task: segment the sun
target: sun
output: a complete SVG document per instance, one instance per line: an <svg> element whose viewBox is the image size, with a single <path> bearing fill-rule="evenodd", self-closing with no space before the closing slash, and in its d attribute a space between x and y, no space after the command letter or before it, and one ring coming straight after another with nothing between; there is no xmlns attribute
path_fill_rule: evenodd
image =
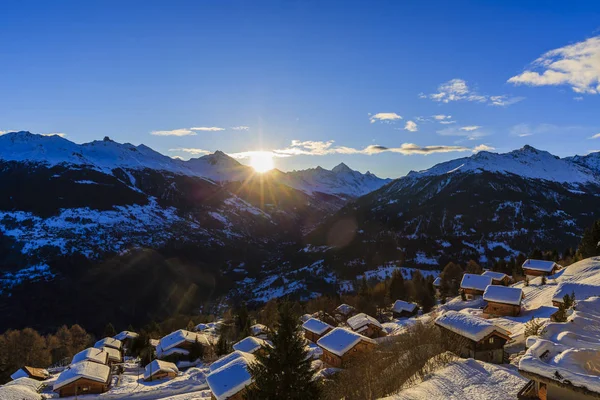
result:
<svg viewBox="0 0 600 400"><path fill-rule="evenodd" d="M251 156L250 160L250 164L254 169L257 173L263 173L268 171L274 168L273 157L271 152L257 151L259 152L254 152Z"/></svg>

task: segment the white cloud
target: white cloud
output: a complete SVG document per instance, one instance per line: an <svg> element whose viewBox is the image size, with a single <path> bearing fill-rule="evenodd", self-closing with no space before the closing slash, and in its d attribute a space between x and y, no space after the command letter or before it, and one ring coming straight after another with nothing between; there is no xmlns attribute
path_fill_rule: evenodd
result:
<svg viewBox="0 0 600 400"><path fill-rule="evenodd" d="M182 129L167 130L157 131L153 131L152 130L151 135L160 136L192 136L196 135L196 133L189 129L185 128L180 128Z"/></svg>
<svg viewBox="0 0 600 400"><path fill-rule="evenodd" d="M447 125L456 123L456 121L452 120L446 120L442 121L439 121L440 125L441 124Z"/></svg>
<svg viewBox="0 0 600 400"><path fill-rule="evenodd" d="M590 139L599 139L600 137L600 133L598 133L594 135L590 137L588 138Z"/></svg>
<svg viewBox="0 0 600 400"><path fill-rule="evenodd" d="M582 101L584 100L583 96L577 96L573 98L575 101Z"/></svg>
<svg viewBox="0 0 600 400"><path fill-rule="evenodd" d="M411 132L415 132L419 130L418 129L417 124L413 121L407 121L405 125L404 129Z"/></svg>
<svg viewBox="0 0 600 400"><path fill-rule="evenodd" d="M472 152L475 153L482 151L491 151L495 150L495 148L484 144L480 144L472 149Z"/></svg>
<svg viewBox="0 0 600 400"><path fill-rule="evenodd" d="M537 59L521 74L512 77L507 81L516 85L547 86L569 85L575 93L600 94L600 35L581 42L555 49L545 53Z"/></svg>
<svg viewBox="0 0 600 400"><path fill-rule="evenodd" d="M537 134L545 133L553 131L558 128L556 125L543 123L534 125L522 123L512 126L509 131L512 136L524 137L531 136Z"/></svg>
<svg viewBox="0 0 600 400"><path fill-rule="evenodd" d="M477 126L473 125L474 126L464 126L459 128L460 130L470 132L470 131L474 131L481 128L481 126Z"/></svg>
<svg viewBox="0 0 600 400"><path fill-rule="evenodd" d="M374 123L378 121L383 122L394 122L394 121L402 119L402 117L396 113L376 113L378 114L371 115L369 119L370 119L371 123Z"/></svg>
<svg viewBox="0 0 600 400"><path fill-rule="evenodd" d="M66 133L62 133L58 132L56 133L50 133L40 134L43 136L58 136L63 138L67 136Z"/></svg>
<svg viewBox="0 0 600 400"><path fill-rule="evenodd" d="M250 129L250 127L248 126L235 126L230 128L233 130L245 130L245 131Z"/></svg>
<svg viewBox="0 0 600 400"><path fill-rule="evenodd" d="M193 131L208 131L206 132L222 131L226 129L219 127L193 127L189 129Z"/></svg>
<svg viewBox="0 0 600 400"><path fill-rule="evenodd" d="M451 119L453 117L449 115L437 114L439 115L434 115L432 116L435 120L439 121Z"/></svg>
<svg viewBox="0 0 600 400"><path fill-rule="evenodd" d="M172 152L181 152L188 153L194 155L203 155L208 154L211 152L210 151L202 149L196 148L173 148L175 149L170 149L167 151Z"/></svg>
<svg viewBox="0 0 600 400"><path fill-rule="evenodd" d="M523 97L510 97L507 95L482 95L471 89L465 80L461 79L455 78L438 86L437 92L427 95L420 93L419 98L429 98L434 101L446 103L457 101L465 101L483 103L493 106L507 106L523 100Z"/></svg>

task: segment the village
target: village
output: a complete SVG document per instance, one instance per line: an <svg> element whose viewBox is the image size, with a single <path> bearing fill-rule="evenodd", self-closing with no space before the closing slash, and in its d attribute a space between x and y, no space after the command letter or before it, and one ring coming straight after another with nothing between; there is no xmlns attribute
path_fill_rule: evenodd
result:
<svg viewBox="0 0 600 400"><path fill-rule="evenodd" d="M377 352L378 347L416 324L434 324L444 337L460 344L456 351L456 360L425 378L414 382L388 399L444 398L435 383L459 363L465 368L483 367L491 374L507 374L506 382L497 398L539 399L580 399L600 397L600 258L594 257L563 267L552 261L527 259L522 266L527 278L515 284L507 274L486 270L480 274L466 273L462 276L459 296L437 304L430 313L423 313L417 304L401 300L394 301L389 308L389 318L383 321L359 311L347 304L340 304L331 315L322 312L302 315L299 322L316 380L326 384L331 377L348 367L357 356ZM74 355L69 365L61 368L44 369L34 365L24 365L11 375L12 381L0 387L0 399L86 398L187 399L240 400L254 383L248 367L273 344L269 340L269 327L257 323L251 326L251 335L233 344L231 353L216 358L214 351L222 321L198 324L193 330L180 329L150 342L153 350L150 363L142 367L140 358L131 357L131 349L139 334L128 330L99 340L94 345ZM438 276L433 283L439 295L442 280ZM472 370L473 376L481 375Z"/></svg>

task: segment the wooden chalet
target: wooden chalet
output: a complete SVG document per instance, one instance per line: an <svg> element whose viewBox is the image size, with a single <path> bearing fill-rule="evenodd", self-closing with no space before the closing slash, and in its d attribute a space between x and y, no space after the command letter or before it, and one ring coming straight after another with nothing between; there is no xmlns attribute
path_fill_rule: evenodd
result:
<svg viewBox="0 0 600 400"><path fill-rule="evenodd" d="M111 375L111 370L109 366L89 361L83 361L71 365L59 375L53 386L53 391L58 393L60 397L76 396L86 394L98 394L106 392L109 387Z"/></svg>
<svg viewBox="0 0 600 400"><path fill-rule="evenodd" d="M355 356L363 352L372 350L377 344L374 340L350 330L342 328L335 328L319 339L317 344L323 351L320 360L329 366L337 368L343 368Z"/></svg>
<svg viewBox="0 0 600 400"><path fill-rule="evenodd" d="M104 347L111 348L115 349L119 351L122 351L123 347L123 343L119 340L115 339L111 337L105 337L94 344L95 349L96 348L101 349Z"/></svg>
<svg viewBox="0 0 600 400"><path fill-rule="evenodd" d="M485 313L492 316L511 316L515 317L521 314L521 303L524 296L522 289L517 288L493 285L489 285L486 289L483 295L483 298L487 303L483 311Z"/></svg>
<svg viewBox="0 0 600 400"><path fill-rule="evenodd" d="M233 345L233 349L239 351L246 353L252 354L257 353L263 353L263 347L270 346L270 343L263 339L251 336L247 336L249 337L244 338Z"/></svg>
<svg viewBox="0 0 600 400"><path fill-rule="evenodd" d="M92 362L104 365L109 365L109 354L102 349L94 348L87 348L78 353L73 356L71 363L73 364L81 362L86 361Z"/></svg>
<svg viewBox="0 0 600 400"><path fill-rule="evenodd" d="M20 378L30 378L38 381L42 381L50 378L50 374L46 369L27 366L23 366L23 367L16 371L10 376L13 381Z"/></svg>
<svg viewBox="0 0 600 400"><path fill-rule="evenodd" d="M393 318L404 318L416 316L418 312L418 306L414 303L407 302L400 300L396 300L392 307Z"/></svg>
<svg viewBox="0 0 600 400"><path fill-rule="evenodd" d="M438 277L436 277L433 283L433 287L435 288L436 294L438 296L442 295L441 294L442 279L439 275Z"/></svg>
<svg viewBox="0 0 600 400"><path fill-rule="evenodd" d="M507 362L504 346L510 338L508 331L496 326L488 320L470 315L454 311L448 311L436 319L435 324L444 331L445 340L458 341L461 345L459 356L465 358L473 358L481 361L498 364Z"/></svg>
<svg viewBox="0 0 600 400"><path fill-rule="evenodd" d="M482 296L488 286L492 284L492 278L488 276L467 273L463 275L461 283L460 290L466 295L467 299L471 299L477 296Z"/></svg>
<svg viewBox="0 0 600 400"><path fill-rule="evenodd" d="M347 320L347 323L353 331L362 335L370 338L374 338L378 337L385 336L385 332L380 322L376 319L364 313L360 313L352 317Z"/></svg>
<svg viewBox="0 0 600 400"><path fill-rule="evenodd" d="M553 305L556 307L560 306L564 301L565 295L575 295L575 299L579 301L587 299L591 297L600 296L600 286L587 284L576 282L561 282L558 286L553 296L552 301Z"/></svg>
<svg viewBox="0 0 600 400"><path fill-rule="evenodd" d="M145 381L151 381L168 378L167 379L176 377L178 375L179 371L176 365L172 363L160 360L154 360L145 367L144 378Z"/></svg>
<svg viewBox="0 0 600 400"><path fill-rule="evenodd" d="M108 354L108 364L111 365L121 363L123 362L123 358L121 352L113 348L107 347L103 347L102 350Z"/></svg>
<svg viewBox="0 0 600 400"><path fill-rule="evenodd" d="M522 267L525 275L530 276L540 276L544 275L547 276L554 275L561 267L553 261L539 260L532 259L528 259L523 263Z"/></svg>
<svg viewBox="0 0 600 400"><path fill-rule="evenodd" d="M133 343L133 341L139 337L139 336L140 335L135 332L129 331L122 331L113 337L114 339L119 340L122 344L124 348L130 348Z"/></svg>
<svg viewBox="0 0 600 400"><path fill-rule="evenodd" d="M48 396L39 394L46 386L46 382L41 381L26 377L22 377L13 380L2 385L0 385L0 399L5 400L46 400Z"/></svg>
<svg viewBox="0 0 600 400"><path fill-rule="evenodd" d="M211 400L243 400L247 387L253 383L252 377L248 371L248 365L255 361L255 357L251 354L240 352L234 352L235 356L229 355L215 362L218 363L218 368L213 369L211 364L210 373L206 376L206 381L211 391Z"/></svg>
<svg viewBox="0 0 600 400"><path fill-rule="evenodd" d="M302 326L304 333L305 338L313 343L317 343L318 340L333 329L331 325L314 318L309 318Z"/></svg>
<svg viewBox="0 0 600 400"><path fill-rule="evenodd" d="M341 304L341 305L337 307L334 311L334 317L337 321L342 322L346 321L349 318L357 314L357 312L355 308L347 304Z"/></svg>
<svg viewBox="0 0 600 400"><path fill-rule="evenodd" d="M196 342L203 347L206 348L210 347L210 343L205 335L201 333L192 332L185 330L178 330L161 338L156 348L157 357L164 360L173 361L187 360L193 345L194 346Z"/></svg>
<svg viewBox="0 0 600 400"><path fill-rule="evenodd" d="M494 271L487 270L482 273L483 276L488 276L492 278L492 285L498 285L507 286L512 282L512 278L508 275L503 273Z"/></svg>
<svg viewBox="0 0 600 400"><path fill-rule="evenodd" d="M258 337L266 340L269 329L268 328L268 327L262 324L256 323L258 324L251 325L250 330L253 336Z"/></svg>

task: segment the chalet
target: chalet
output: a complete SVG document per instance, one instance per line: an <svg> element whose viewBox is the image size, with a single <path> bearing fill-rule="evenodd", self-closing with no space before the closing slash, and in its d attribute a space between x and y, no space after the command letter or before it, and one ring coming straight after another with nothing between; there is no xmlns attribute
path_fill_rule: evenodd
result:
<svg viewBox="0 0 600 400"><path fill-rule="evenodd" d="M261 338L266 339L268 331L268 329L265 325L256 323L258 324L251 325L250 330L253 336Z"/></svg>
<svg viewBox="0 0 600 400"><path fill-rule="evenodd" d="M252 384L252 378L248 370L248 365L254 362L255 357L251 354L243 353L241 355L232 359L228 362L213 370L206 376L206 381L212 393L211 400L243 400L246 387Z"/></svg>
<svg viewBox="0 0 600 400"><path fill-rule="evenodd" d="M580 283L576 282L561 282L558 286L553 296L552 301L553 305L557 307L563 303L565 294L570 296L574 293L576 300L585 300L591 297L600 296L600 286Z"/></svg>
<svg viewBox="0 0 600 400"><path fill-rule="evenodd" d="M334 311L334 316L337 321L342 322L355 315L356 315L357 312L355 308L347 304L341 304L341 305L337 307Z"/></svg>
<svg viewBox="0 0 600 400"><path fill-rule="evenodd" d="M173 363L168 362L160 360L154 360L145 367L144 376L144 381L152 381L167 378L173 378L177 376L179 372L177 366Z"/></svg>
<svg viewBox="0 0 600 400"><path fill-rule="evenodd" d="M58 393L60 397L75 396L85 394L97 394L106 392L108 390L111 376L111 369L106 365L88 361L83 361L71 365L59 375L53 386L53 391Z"/></svg>
<svg viewBox="0 0 600 400"><path fill-rule="evenodd" d="M332 326L326 323L314 318L309 318L302 326L304 331L304 335L306 339L314 343L315 343L324 335L331 331L333 328Z"/></svg>
<svg viewBox="0 0 600 400"><path fill-rule="evenodd" d="M487 270L482 273L483 276L488 276L492 278L492 285L498 285L507 286L512 282L512 278L506 274L499 272Z"/></svg>
<svg viewBox="0 0 600 400"><path fill-rule="evenodd" d="M376 319L364 313L360 313L352 317L347 320L347 323L353 331L362 335L370 338L374 338L386 335L380 322Z"/></svg>
<svg viewBox="0 0 600 400"><path fill-rule="evenodd" d="M400 300L396 300L392 308L393 318L404 318L411 317L417 315L418 311L418 307L416 304Z"/></svg>
<svg viewBox="0 0 600 400"><path fill-rule="evenodd" d="M86 361L97 363L103 365L107 365L109 362L109 354L101 349L95 348L88 348L74 355L71 363L73 364L81 362Z"/></svg>
<svg viewBox="0 0 600 400"><path fill-rule="evenodd" d="M139 336L137 333L129 331L123 331L113 337L115 339L122 342L124 348L125 347L130 348L134 340L138 338Z"/></svg>
<svg viewBox="0 0 600 400"><path fill-rule="evenodd" d="M531 259L527 259L522 266L525 275L532 276L543 276L541 275L549 276L554 274L560 269L559 265L552 261L538 260Z"/></svg>
<svg viewBox="0 0 600 400"><path fill-rule="evenodd" d="M475 296L482 296L487 286L492 285L492 278L488 276L467 273L464 274L462 279L460 288L462 292L466 295L467 299L471 299Z"/></svg>
<svg viewBox="0 0 600 400"><path fill-rule="evenodd" d="M499 364L503 363L505 359L504 345L510 339L508 331L496 326L488 320L470 315L454 311L448 311L436 319L435 324L444 331L446 340L458 340L461 345L461 348L459 356L465 358L473 358L481 361Z"/></svg>
<svg viewBox="0 0 600 400"><path fill-rule="evenodd" d="M483 295L483 298L487 303L483 311L485 313L494 316L511 316L515 317L521 314L521 303L524 296L522 289L517 288L493 285L489 285L486 289Z"/></svg>
<svg viewBox="0 0 600 400"><path fill-rule="evenodd" d="M262 352L263 347L269 346L270 348L270 343L265 340L256 337L248 336L233 345L233 349L241 352L253 354L257 352Z"/></svg>
<svg viewBox="0 0 600 400"><path fill-rule="evenodd" d="M433 283L434 289L435 287L436 295L438 295L438 297L441 293L442 280L440 276L439 276L437 277L436 277Z"/></svg>
<svg viewBox="0 0 600 400"><path fill-rule="evenodd" d="M193 345L197 343L204 347L208 348L210 344L207 338L204 334L192 332L185 330L178 330L161 338L156 348L157 357L160 359L167 359L177 361L188 358Z"/></svg>
<svg viewBox="0 0 600 400"><path fill-rule="evenodd" d="M0 386L0 399L5 400L45 400L46 396L43 397L39 392L46 386L40 381L25 377L21 378L18 378Z"/></svg>
<svg viewBox="0 0 600 400"><path fill-rule="evenodd" d="M102 350L108 354L108 361L109 365L115 364L123 362L123 358L121 352L113 348L107 347L103 347Z"/></svg>
<svg viewBox="0 0 600 400"><path fill-rule="evenodd" d="M46 369L40 368L36 368L28 366L25 366L14 372L10 377L14 380L21 378L30 378L35 380L42 381L50 378L50 374Z"/></svg>
<svg viewBox="0 0 600 400"><path fill-rule="evenodd" d="M332 367L338 368L342 368L356 355L362 352L371 350L378 344L374 340L360 334L344 328L335 328L318 340L317 345L322 348L323 352L321 359L324 363Z"/></svg>
<svg viewBox="0 0 600 400"><path fill-rule="evenodd" d="M94 343L94 347L97 348L102 349L103 347L107 347L115 349L119 351L121 351L123 346L122 342L119 340L110 337L106 337Z"/></svg>
<svg viewBox="0 0 600 400"><path fill-rule="evenodd" d="M218 369L234 360L239 358L243 358L249 354L250 353L246 353L236 350L224 356L223 356L209 365L209 370L211 372L215 370Z"/></svg>

